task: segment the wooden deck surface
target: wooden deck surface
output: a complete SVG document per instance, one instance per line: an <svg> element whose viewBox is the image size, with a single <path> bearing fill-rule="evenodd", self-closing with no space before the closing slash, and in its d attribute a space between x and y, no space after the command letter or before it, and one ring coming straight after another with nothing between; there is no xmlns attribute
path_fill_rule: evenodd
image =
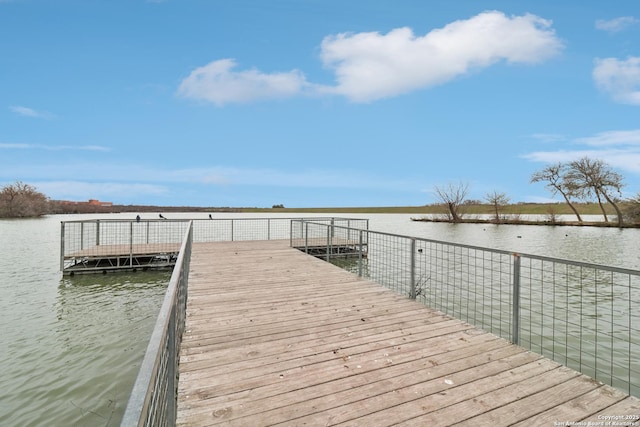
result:
<svg viewBox="0 0 640 427"><path fill-rule="evenodd" d="M188 291L186 328L181 348L177 426L227 425L232 426L319 426L340 425L373 427L389 425L424 426L559 426L582 421L607 422L603 416L640 416L640 401L488 333L476 329L318 259L286 246L287 242L264 242L194 243Z"/></svg>

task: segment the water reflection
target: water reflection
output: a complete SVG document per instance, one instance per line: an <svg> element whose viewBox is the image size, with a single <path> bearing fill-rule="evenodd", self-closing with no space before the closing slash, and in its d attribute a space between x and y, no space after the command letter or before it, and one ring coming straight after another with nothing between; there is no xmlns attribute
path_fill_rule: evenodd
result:
<svg viewBox="0 0 640 427"><path fill-rule="evenodd" d="M95 219L105 215L49 216L33 220L0 221L0 325L4 326L0 338L0 359L3 369L0 379L0 426L43 425L117 425L136 374L163 297L169 273L146 273L81 276L59 279L60 220ZM372 214L368 215L338 215L370 219L370 229L451 242L640 269L640 229L458 224L412 222L409 214ZM524 309L537 335L523 333L523 339L532 339L548 355L549 351L569 360L579 360L580 333L585 341L594 340L581 322L567 316L567 312L583 312L592 317L592 326L611 331L612 342L597 341L606 354L622 340L634 355L640 354L639 316L629 302L640 301L640 284L636 283L609 291L609 278L597 277L597 284L574 282L582 273L571 272L554 288L546 286L531 291L542 296L542 301ZM477 310L468 320L495 328L496 333L509 333L509 267L497 268L508 261L486 259L473 254L466 268L448 268L447 259L442 257L432 266L425 263L430 246L425 246L416 279L426 295L433 295L430 300L461 316L461 310L473 307ZM407 263L398 261L384 268L375 265L375 257L384 253L371 249L371 257L365 260L363 275L381 280L395 275L394 268L406 271ZM274 218L308 216L304 214L251 214L213 213L214 218ZM613 363L617 376L624 377L619 371L640 373L640 362L615 359ZM393 285L402 295L408 295L408 274L402 273ZM495 271L485 277L480 272L479 263L497 262ZM478 285L448 290L443 282L463 284L467 279ZM205 214L172 214L172 218L207 218ZM632 391L640 395L640 381L634 378ZM391 250L399 255L408 250L405 245ZM460 260L461 252L448 254L452 261ZM108 217L132 219L135 215L122 214ZM357 272L357 264L347 260L352 271ZM582 307L575 301L588 294ZM611 321L609 312L623 313ZM541 268L545 275L553 269ZM607 365L598 363L597 370ZM602 319L594 325L593 318Z"/></svg>
<svg viewBox="0 0 640 427"><path fill-rule="evenodd" d="M21 361L2 378L5 384L13 383L14 393L10 393L7 400L9 410L0 416L0 425L119 425L131 389L136 376L169 279L169 272L148 273L76 276L72 278L63 278L59 283L57 297L51 309L55 316L33 336L27 333L8 346L8 358Z"/></svg>

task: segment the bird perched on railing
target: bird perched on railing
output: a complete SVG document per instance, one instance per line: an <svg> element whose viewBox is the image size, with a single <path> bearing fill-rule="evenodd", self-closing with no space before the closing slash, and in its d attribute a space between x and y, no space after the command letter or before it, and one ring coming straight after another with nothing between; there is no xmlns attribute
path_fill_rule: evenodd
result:
<svg viewBox="0 0 640 427"><path fill-rule="evenodd" d="M160 212L159 217L159 218L164 219L166 219Z"/></svg>

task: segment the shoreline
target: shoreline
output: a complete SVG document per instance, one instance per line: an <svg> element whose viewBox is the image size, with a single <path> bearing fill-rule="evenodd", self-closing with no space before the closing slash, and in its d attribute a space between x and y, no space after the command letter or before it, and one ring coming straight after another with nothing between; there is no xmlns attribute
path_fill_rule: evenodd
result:
<svg viewBox="0 0 640 427"><path fill-rule="evenodd" d="M546 226L565 226L578 227L582 226L608 228L640 228L640 224L636 223L628 223L618 224L617 222L591 221L585 221L581 222L577 221L552 221L546 220L542 221L513 219L503 219L499 220L491 219L462 219L461 221L455 222L446 218L411 218L411 221L420 222L451 223L449 224L483 224L506 225L523 225Z"/></svg>

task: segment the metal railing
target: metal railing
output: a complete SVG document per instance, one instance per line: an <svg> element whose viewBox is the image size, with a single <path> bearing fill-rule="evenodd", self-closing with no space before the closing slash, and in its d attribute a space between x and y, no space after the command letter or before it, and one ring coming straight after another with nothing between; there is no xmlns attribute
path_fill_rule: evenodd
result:
<svg viewBox="0 0 640 427"><path fill-rule="evenodd" d="M192 223L189 222L161 309L130 397L121 424L123 426L171 426L175 424L177 400L177 383L180 346L185 325L187 290L193 233Z"/></svg>
<svg viewBox="0 0 640 427"><path fill-rule="evenodd" d="M325 223L300 221L291 227L296 239L319 242L327 247L327 259L335 242L349 239L358 242L359 255L348 258L334 258L332 262L440 311L504 338L635 396L640 396L640 312L636 308L640 302L640 271L485 248L367 230L359 230Z"/></svg>
<svg viewBox="0 0 640 427"><path fill-rule="evenodd" d="M179 239L181 246L165 297L136 380L121 422L121 426L175 426L177 406L177 390L179 354L182 337L185 327L187 291L192 244L196 242L242 240L272 240L276 239L289 240L293 218L263 218L261 219L235 219L152 221L166 227L166 234L153 232L143 237L153 236L154 243L161 243L164 235L170 241L176 240L175 231L176 227L183 229L184 233ZM62 223L62 253L64 257L64 239L71 239L65 232L65 224L73 223L76 231L88 231L94 237L77 240L86 244L102 245L129 240L138 235L127 231L132 229L130 225L133 221L85 221ZM314 218L316 220L325 221L329 224L342 224L343 219ZM122 231L124 236L117 237L113 229ZM368 220L361 220L356 224L368 226ZM352 220L344 219L344 224L350 224ZM154 230L155 224L147 229Z"/></svg>
<svg viewBox="0 0 640 427"><path fill-rule="evenodd" d="M112 255L115 247L117 247L120 255L134 256L136 246L143 245L153 245L155 252L160 253L164 252L168 253L177 252L189 222L188 220L103 220L65 221L61 223L60 270L64 271L66 267L85 257L104 257Z"/></svg>
<svg viewBox="0 0 640 427"><path fill-rule="evenodd" d="M128 255L132 260L140 246L152 246L155 253L176 253L188 224L192 222L194 242L199 242L290 239L292 222L301 218L216 218L206 219L198 218L196 219L171 219L149 220L121 219L105 219L66 221L61 222L60 270L64 271L87 257L106 257L111 255L115 247L119 247L120 255ZM368 228L368 220L331 217L304 218L309 221L325 222L348 226L353 223L360 228ZM122 266L126 268L137 266L130 260ZM99 271L102 269L96 266L95 270Z"/></svg>

